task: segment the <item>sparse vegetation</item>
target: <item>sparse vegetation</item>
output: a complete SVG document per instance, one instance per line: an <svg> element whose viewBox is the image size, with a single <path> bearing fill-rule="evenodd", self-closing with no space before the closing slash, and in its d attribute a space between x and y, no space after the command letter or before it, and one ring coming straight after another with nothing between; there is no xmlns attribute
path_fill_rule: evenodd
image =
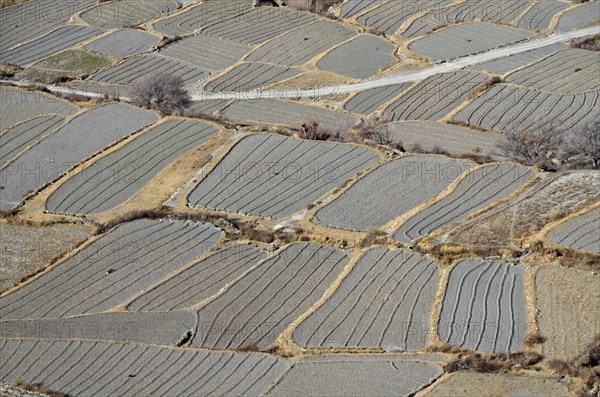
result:
<svg viewBox="0 0 600 397"><path fill-rule="evenodd" d="M555 359L548 362L548 366L555 371L565 375L582 378L584 386L575 393L579 397L597 397L600 393L600 335L596 335L591 343L589 343L581 353L573 359L568 361Z"/></svg>
<svg viewBox="0 0 600 397"><path fill-rule="evenodd" d="M311 119L302 124L301 128L298 134L300 138L310 140L320 140L322 141L331 139L334 135L333 132L319 125L319 121L315 119Z"/></svg>
<svg viewBox="0 0 600 397"><path fill-rule="evenodd" d="M135 87L131 99L133 103L146 108L157 110L166 115L177 114L183 114L186 108L191 105L191 99L184 86L183 80L178 76L167 74L157 74L147 78Z"/></svg>
<svg viewBox="0 0 600 397"><path fill-rule="evenodd" d="M470 370L484 373L507 372L516 369L530 369L536 366L543 358L540 354L533 352L522 352L499 354L489 354L470 351L461 351L449 362L444 366L444 370L450 373L459 371Z"/></svg>
<svg viewBox="0 0 600 397"><path fill-rule="evenodd" d="M569 47L574 48L579 48L588 50L593 51L600 51L600 35L595 35L590 37L579 39L573 40L568 43Z"/></svg>

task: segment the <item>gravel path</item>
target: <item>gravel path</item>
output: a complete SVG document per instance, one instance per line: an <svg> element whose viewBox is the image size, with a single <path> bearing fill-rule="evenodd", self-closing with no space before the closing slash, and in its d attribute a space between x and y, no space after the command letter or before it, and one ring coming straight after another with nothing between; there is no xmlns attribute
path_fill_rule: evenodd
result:
<svg viewBox="0 0 600 397"><path fill-rule="evenodd" d="M593 254L600 255L600 235L597 230L600 224L600 208L597 208L568 221L562 224L555 229L548 233L547 238L557 243L571 248L588 252Z"/></svg>
<svg viewBox="0 0 600 397"><path fill-rule="evenodd" d="M136 29L123 29L114 32L83 47L87 50L93 51L117 57L126 57L149 51L151 47L158 43L158 37Z"/></svg>
<svg viewBox="0 0 600 397"><path fill-rule="evenodd" d="M473 66L473 70L484 71L499 74L503 74L522 67L540 60L545 57L558 51L565 48L564 43L558 43L545 47L544 47L492 61Z"/></svg>
<svg viewBox="0 0 600 397"><path fill-rule="evenodd" d="M511 352L520 350L527 331L527 319L523 268L513 265L482 261L477 262L463 260L456 264L451 271L444 298L438 326L438 333L441 339L452 345L467 349L488 352Z"/></svg>
<svg viewBox="0 0 600 397"><path fill-rule="evenodd" d="M372 151L355 145L295 139L273 134L248 136L236 145L231 151L200 183L189 196L190 205L233 212L254 214L276 218L289 216L301 210L360 171L377 162L378 156Z"/></svg>
<svg viewBox="0 0 600 397"><path fill-rule="evenodd" d="M374 227L380 227L397 217L432 198L446 188L458 177L470 168L468 163L437 156L411 155L385 164L365 176L343 193L339 197L316 213L316 218L323 223L340 228L364 231Z"/></svg>
<svg viewBox="0 0 600 397"><path fill-rule="evenodd" d="M296 343L304 347L380 347L386 351L393 350L410 351L424 349L428 342L429 320L438 286L439 273L434 262L419 255L397 250L389 250L385 248L373 248L364 254L330 299L296 329L293 336Z"/></svg>
<svg viewBox="0 0 600 397"><path fill-rule="evenodd" d="M176 271L208 250L220 239L221 231L213 226L199 223L163 221L140 220L120 225L73 256L44 274L33 282L0 299L0 315L1 319L54 318L106 311L124 302L168 275Z"/></svg>
<svg viewBox="0 0 600 397"><path fill-rule="evenodd" d="M381 106L399 95L412 86L412 83L403 83L401 84L376 88L360 92L345 103L344 108L348 111L364 115L368 115L378 110Z"/></svg>
<svg viewBox="0 0 600 397"><path fill-rule="evenodd" d="M211 81L206 85L205 90L215 92L223 91L236 92L248 90L254 90L294 77L301 73L301 70L289 69L287 67L262 63L243 63L236 66L225 74Z"/></svg>

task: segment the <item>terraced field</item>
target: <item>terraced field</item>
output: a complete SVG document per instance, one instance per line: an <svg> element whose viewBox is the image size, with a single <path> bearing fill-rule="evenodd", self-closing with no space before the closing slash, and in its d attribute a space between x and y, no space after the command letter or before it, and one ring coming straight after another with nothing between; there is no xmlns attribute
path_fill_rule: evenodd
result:
<svg viewBox="0 0 600 397"><path fill-rule="evenodd" d="M3 144L0 148L0 168L5 167L10 161L15 159L20 154L30 145L35 143L44 136L51 133L61 126L64 121L64 117L57 115L50 115L46 116L41 116L22 123L0 135L0 140Z"/></svg>
<svg viewBox="0 0 600 397"><path fill-rule="evenodd" d="M212 209L254 214L271 217L285 217L301 210L360 171L377 162L379 156L370 150L355 145L301 140L273 134L269 135L251 135L240 141L229 153L200 183L189 196L189 203L194 206L202 206Z"/></svg>
<svg viewBox="0 0 600 397"><path fill-rule="evenodd" d="M598 53L581 49L566 49L550 56L539 62L510 74L505 80L506 82L557 94L575 94L594 91L600 91L600 80L596 78L600 73L600 57Z"/></svg>
<svg viewBox="0 0 600 397"><path fill-rule="evenodd" d="M82 19L91 25L107 30L125 27L131 25L137 24L143 21L159 17L173 12L182 6L175 0L121 0L117 2L103 2L85 11L80 15Z"/></svg>
<svg viewBox="0 0 600 397"><path fill-rule="evenodd" d="M496 164L482 167L465 176L450 194L444 197L406 221L394 235L394 239L407 243L420 237L428 235L435 230L450 224L461 221L470 215L510 195L520 188L536 174L532 169L512 164Z"/></svg>
<svg viewBox="0 0 600 397"><path fill-rule="evenodd" d="M409 351L423 349L428 341L430 317L439 281L439 274L434 262L416 254L383 248L373 248L364 254L331 298L296 329L293 336L295 342L304 347L380 347L386 351L393 350Z"/></svg>
<svg viewBox="0 0 600 397"><path fill-rule="evenodd" d="M451 271L442 306L438 327L438 333L442 340L446 341L451 345L467 349L491 352L506 352L520 350L527 331L526 301L524 291L524 272L522 267L485 261L476 262L463 260L456 264Z"/></svg>
<svg viewBox="0 0 600 397"><path fill-rule="evenodd" d="M488 79L484 74L473 72L459 71L449 74L439 74L428 78L412 86L397 99L385 108L384 112L392 121L409 120L425 120L436 121L440 120L474 94L478 87Z"/></svg>
<svg viewBox="0 0 600 397"><path fill-rule="evenodd" d="M367 356L357 355L350 356L336 355L325 355L323 356L306 356L297 361L269 391L266 395L288 397L297 396L300 389L303 396L344 396L367 397L396 396L408 396L412 395L441 375L442 371L436 361L437 356L422 355L416 356L394 355Z"/></svg>
<svg viewBox="0 0 600 397"><path fill-rule="evenodd" d="M322 127L328 128L334 130L345 127L354 125L358 120L349 115L321 107L308 105L300 103L282 100L261 99L252 101L237 101L226 107L222 114L233 120L241 122L251 122L281 125L286 125L295 128L300 128L302 124L311 119L316 119Z"/></svg>
<svg viewBox="0 0 600 397"><path fill-rule="evenodd" d="M85 49L96 52L117 57L126 57L149 51L151 47L157 44L159 40L156 36L136 29L128 29L130 28L116 31L93 42L85 46Z"/></svg>
<svg viewBox="0 0 600 397"><path fill-rule="evenodd" d="M0 351L4 358L0 363L0 371L5 379L13 379L25 373L29 383L42 383L53 390L60 390L69 395L86 396L108 395L115 396L148 395L260 395L285 369L284 361L265 354L249 353L214 352L198 350L193 351L177 348L163 348L126 344L114 344L74 341L1 340Z"/></svg>
<svg viewBox="0 0 600 397"><path fill-rule="evenodd" d="M83 10L96 4L96 0L65 0L58 2L54 0L39 0L27 2L3 9L0 14L0 52L7 50L16 45L36 38L45 35L64 23L68 22L72 15L77 12Z"/></svg>
<svg viewBox="0 0 600 397"><path fill-rule="evenodd" d="M524 28L532 30L544 30L550 27L550 25L555 15L571 6L568 2L553 0L542 0L533 4L532 8L525 13L517 22L518 26Z"/></svg>
<svg viewBox="0 0 600 397"><path fill-rule="evenodd" d="M227 105L231 101L227 100L207 100L203 101L199 101L193 102L191 106L186 110L191 114L200 112L206 114L211 114L215 112L221 112Z"/></svg>
<svg viewBox="0 0 600 397"><path fill-rule="evenodd" d="M516 19L528 8L532 1L528 0L523 1L505 0L486 1L474 0L468 0L463 2L445 7L437 7L420 18L416 19L402 34L403 37L412 38L423 36L433 30L450 25L458 24L466 22L492 22L509 23ZM476 38L495 39L486 37L485 34L505 33L511 30L496 30L491 27L501 27L500 25L486 24L478 24L482 30L483 37L475 36ZM454 32L465 32L458 26L451 26L451 29L458 29ZM445 47L455 49L455 43L453 45ZM454 35L447 36L450 39L455 39ZM466 38L471 38L470 33Z"/></svg>
<svg viewBox="0 0 600 397"><path fill-rule="evenodd" d="M106 70L100 72L90 77L90 80L106 83L133 84L137 83L154 74L165 73L169 73L181 77L187 85L194 85L206 79L211 75L208 71L198 68L177 60L159 55L153 54L149 54L130 58L123 62Z"/></svg>
<svg viewBox="0 0 600 397"><path fill-rule="evenodd" d="M600 2L594 1L587 4L582 4L573 9L568 11L561 16L555 31L560 32L569 31L573 29L589 26L600 21Z"/></svg>
<svg viewBox="0 0 600 397"><path fill-rule="evenodd" d="M35 62L64 50L72 47L102 33L102 31L98 29L86 26L74 25L61 27L41 37L15 48L0 53L0 63L9 63L22 66Z"/></svg>
<svg viewBox="0 0 600 397"><path fill-rule="evenodd" d="M472 66L473 70L492 72L490 73L503 74L512 71L538 61L555 52L565 48L564 43L555 43L557 44L547 46L537 49L518 54L492 61Z"/></svg>
<svg viewBox="0 0 600 397"><path fill-rule="evenodd" d="M384 33L388 35L392 35L396 33L402 25L412 17L425 12L431 9L435 9L440 8L452 3L452 0L424 0L424 1L405 3L407 2L390 1L361 15L357 20L360 24Z"/></svg>
<svg viewBox="0 0 600 397"><path fill-rule="evenodd" d="M564 223L548 233L547 238L552 241L571 248L595 254L600 255L600 236L597 232L598 225L600 225L600 208L596 208Z"/></svg>
<svg viewBox="0 0 600 397"><path fill-rule="evenodd" d="M190 308L199 304L208 298L221 294L228 285L252 269L261 261L267 258L267 253L259 248L245 244L237 244L220 250L163 282L143 294L126 306L129 311L158 312L165 312Z"/></svg>
<svg viewBox="0 0 600 397"><path fill-rule="evenodd" d="M422 121L410 121L406 122L396 122L389 124L390 138L393 142L401 143L407 147L413 147L417 145L427 150L434 150L439 147L452 154L471 154L475 153L488 154L493 154L495 147L495 143L500 137L500 135L491 133L482 132L450 124L436 122Z"/></svg>
<svg viewBox="0 0 600 397"><path fill-rule="evenodd" d="M198 35L185 38L159 50L162 55L183 61L200 68L212 72L220 71L228 68L234 65L248 53L253 49L250 46L236 43L223 39L219 39L204 35Z"/></svg>
<svg viewBox="0 0 600 397"><path fill-rule="evenodd" d="M532 37L532 33L525 30L502 25L498 25L483 22L481 23L469 23L453 26L436 31L424 37L413 42L409 45L409 49L416 53L430 58L434 60L448 60L478 53L528 39ZM510 3L518 3L511 0Z"/></svg>
<svg viewBox="0 0 600 397"><path fill-rule="evenodd" d="M559 95L501 84L494 86L484 94L477 98L454 116L454 120L481 127L505 132L510 131L525 131L535 125L551 122L567 130L573 129L591 122L600 109L600 91L571 95Z"/></svg>
<svg viewBox="0 0 600 397"><path fill-rule="evenodd" d="M28 193L37 190L71 169L77 164L111 144L145 127L158 119L158 115L152 112L119 103L111 103L93 109L80 115L18 157L7 167L0 171L1 182L4 187L0 209L5 210L15 207Z"/></svg>
<svg viewBox="0 0 600 397"><path fill-rule="evenodd" d="M347 43L340 45L329 52L316 64L319 69L358 79L365 79L375 74L379 71L395 63L396 59L394 56L395 46L391 43L379 37L371 35L361 35Z"/></svg>
<svg viewBox="0 0 600 397"><path fill-rule="evenodd" d="M224 293L198 311L200 321L196 336L192 342L192 346L228 349L254 345L261 349L267 348L287 326L304 312L322 296L326 289L334 280L348 261L348 256L342 252L328 246L309 243L294 243L266 261L227 289Z"/></svg>
<svg viewBox="0 0 600 397"><path fill-rule="evenodd" d="M287 9L268 7L258 7L228 19L219 18L218 22L209 25L202 29L202 33L218 38L224 38L243 43L258 45L280 34L306 25L318 19L314 14Z"/></svg>
<svg viewBox="0 0 600 397"><path fill-rule="evenodd" d="M210 0L197 5L177 14L163 19L153 24L153 28L157 31L169 37L180 36L187 35L200 30L207 26L212 25L221 21L229 20L233 26L236 22L231 18L245 18L240 15L251 10L253 0Z"/></svg>
<svg viewBox="0 0 600 397"><path fill-rule="evenodd" d="M2 105L2 116L0 119L0 132L13 127L20 123L33 119L42 115L56 115L67 116L76 113L79 108L71 103L48 94L23 90L11 87L0 87L0 102Z"/></svg>
<svg viewBox="0 0 600 397"><path fill-rule="evenodd" d="M586 344L590 343L596 334L600 333L600 280L597 273L583 270L546 265L538 271L535 281L537 290L536 299L537 303L539 332L546 338L543 348L543 354L549 359L572 359L580 352L584 350Z"/></svg>
<svg viewBox="0 0 600 397"><path fill-rule="evenodd" d="M288 79L298 75L301 71L286 68L282 66L260 63L242 63L229 71L206 84L205 90L214 92L227 91L245 91L257 89Z"/></svg>
<svg viewBox="0 0 600 397"><path fill-rule="evenodd" d="M347 19L352 18L357 15L362 13L369 9L371 9L382 4L386 0L348 0L343 3L341 7L341 12L340 17Z"/></svg>
<svg viewBox="0 0 600 397"><path fill-rule="evenodd" d="M348 111L364 115L368 115L378 110L381 106L399 95L407 89L412 86L412 83L405 83L394 85L366 90L358 93L345 103L344 108Z"/></svg>
<svg viewBox="0 0 600 397"><path fill-rule="evenodd" d="M221 234L220 230L211 225L197 223L154 220L139 220L120 225L30 283L0 299L0 314L3 319L59 318L69 316L107 311L126 301L171 273L176 271L208 250L219 240Z"/></svg>
<svg viewBox="0 0 600 397"><path fill-rule="evenodd" d="M68 86L73 89L88 92L100 94L104 96L113 97L119 97L123 96L129 98L134 87L128 85L112 84L98 83L87 80L85 81L74 81L69 83Z"/></svg>
<svg viewBox="0 0 600 397"><path fill-rule="evenodd" d="M320 54L348 40L357 35L354 30L339 23L321 20L311 24L281 35L270 41L253 52L247 57L246 61L270 63L287 66L300 65L304 64Z"/></svg>
<svg viewBox="0 0 600 397"><path fill-rule="evenodd" d="M381 227L396 217L401 215L432 198L446 188L458 177L470 167L468 163L437 156L416 156L406 156L383 165L366 175L332 202L316 213L316 218L323 223L340 228L365 231L372 227Z"/></svg>
<svg viewBox="0 0 600 397"><path fill-rule="evenodd" d="M125 146L97 160L92 166L74 175L60 186L48 199L45 207L50 211L77 214L101 213L117 206L127 200L168 165L187 152L205 142L219 132L212 124L182 119L177 119L165 122L147 131Z"/></svg>

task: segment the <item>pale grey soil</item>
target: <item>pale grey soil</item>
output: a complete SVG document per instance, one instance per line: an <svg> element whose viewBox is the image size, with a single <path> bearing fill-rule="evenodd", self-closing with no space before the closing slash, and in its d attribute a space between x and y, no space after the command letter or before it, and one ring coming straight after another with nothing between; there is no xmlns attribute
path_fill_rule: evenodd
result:
<svg viewBox="0 0 600 397"><path fill-rule="evenodd" d="M400 84L377 88L366 90L358 93L345 103L344 109L359 114L368 115L378 110L381 106L394 98L412 86L412 83L403 83Z"/></svg>
<svg viewBox="0 0 600 397"><path fill-rule="evenodd" d="M225 74L211 81L206 85L205 90L215 92L224 91L241 91L258 89L290 78L299 75L301 71L293 69L288 69L287 67L262 63L242 63L229 71Z"/></svg>
<svg viewBox="0 0 600 397"><path fill-rule="evenodd" d="M126 57L149 51L151 47L159 41L157 37L143 31L135 29L124 29L112 33L85 46L85 49L117 57Z"/></svg>
<svg viewBox="0 0 600 397"><path fill-rule="evenodd" d="M446 188L458 177L471 167L468 163L443 157L420 155L411 155L385 164L365 176L331 203L316 213L316 218L323 223L340 228L365 231L373 227L380 227L397 217L432 198Z"/></svg>
<svg viewBox="0 0 600 397"><path fill-rule="evenodd" d="M407 351L423 349L428 341L429 321L439 281L439 273L434 262L419 255L397 250L389 250L385 248L374 248L364 254L331 298L296 329L293 336L295 342L304 347L379 347L385 350L400 350Z"/></svg>
<svg viewBox="0 0 600 397"><path fill-rule="evenodd" d="M59 28L47 34L32 41L7 51L0 53L0 63L9 63L23 66L35 62L64 50L72 47L102 33L102 31L98 29L86 26L74 25Z"/></svg>
<svg viewBox="0 0 600 397"><path fill-rule="evenodd" d="M198 101L192 102L191 106L187 110L188 114L193 114L196 112L207 114L211 114L222 111L231 100L209 100L207 101Z"/></svg>
<svg viewBox="0 0 600 397"><path fill-rule="evenodd" d="M187 222L178 222L163 220L139 220L133 222L122 224L37 279L33 282L0 299L0 318L7 319L59 318L67 316L106 311L128 300L133 296L184 266L211 248L220 238L221 234L220 230L211 225Z"/></svg>
<svg viewBox="0 0 600 397"><path fill-rule="evenodd" d="M241 213L248 213L278 218L288 216L300 211L326 193L377 161L378 157L376 153L362 147L346 144L295 139L274 134L248 136L236 145L229 153L200 183L189 196L190 205Z"/></svg>
<svg viewBox="0 0 600 397"><path fill-rule="evenodd" d="M341 18L351 18L369 9L371 9L382 4L385 0L348 0L343 3L341 7Z"/></svg>
<svg viewBox="0 0 600 397"><path fill-rule="evenodd" d="M472 69L480 71L487 71L498 74L502 74L522 67L539 60L557 51L565 48L564 43L558 43L544 47L518 54L473 66Z"/></svg>
<svg viewBox="0 0 600 397"><path fill-rule="evenodd" d="M547 238L557 243L571 248L588 252L594 254L600 255L600 233L597 232L600 225L600 208L597 208L568 221L562 224L555 229L548 233Z"/></svg>
<svg viewBox="0 0 600 397"><path fill-rule="evenodd" d="M137 24L143 21L159 17L173 12L180 8L179 2L172 0L123 0L116 2L110 2L102 3L82 13L81 18L91 25L107 30L124 27L130 25Z"/></svg>
<svg viewBox="0 0 600 397"><path fill-rule="evenodd" d="M572 10L568 11L560 17L559 22L555 30L558 32L563 32L578 28L584 27L596 24L600 21L600 1L594 1L587 4L583 4Z"/></svg>
<svg viewBox="0 0 600 397"><path fill-rule="evenodd" d="M349 259L347 254L328 246L309 243L293 243L280 252L263 263L227 289L224 293L198 311L199 323L192 345L223 349L240 348L254 345L260 349L265 349L272 344L285 328L316 302L339 274Z"/></svg>
<svg viewBox="0 0 600 397"><path fill-rule="evenodd" d="M374 75L380 70L385 68L395 63L396 59L394 56L395 46L388 41L379 37L370 35L361 35L347 43L341 45L332 50L316 64L319 69L358 79L365 79Z"/></svg>
<svg viewBox="0 0 600 397"><path fill-rule="evenodd" d="M524 270L520 266L483 261L476 262L463 260L457 263L451 271L442 306L438 327L438 333L441 339L452 345L467 349L489 352L510 352L520 350L527 331L527 315L524 288Z"/></svg>
<svg viewBox="0 0 600 397"><path fill-rule="evenodd" d="M533 7L517 21L519 27L535 30L543 30L548 28L554 16L558 13L570 7L570 3L565 1L547 0L541 0L533 5Z"/></svg>
<svg viewBox="0 0 600 397"><path fill-rule="evenodd" d="M123 147L99 159L90 167L74 175L60 186L48 199L45 207L50 211L77 214L101 213L122 204L171 163L183 155L216 135L219 131L211 124L180 119L167 121L145 132Z"/></svg>

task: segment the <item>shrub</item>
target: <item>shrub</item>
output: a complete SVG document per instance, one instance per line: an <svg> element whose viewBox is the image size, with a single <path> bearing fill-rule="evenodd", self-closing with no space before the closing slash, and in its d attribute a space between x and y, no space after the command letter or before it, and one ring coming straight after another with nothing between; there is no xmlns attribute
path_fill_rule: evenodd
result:
<svg viewBox="0 0 600 397"><path fill-rule="evenodd" d="M574 48L579 48L588 50L593 51L600 51L600 35L595 35L590 37L578 39L573 40L568 43L569 47Z"/></svg>
<svg viewBox="0 0 600 397"><path fill-rule="evenodd" d="M386 233L380 230L376 229L369 229L365 237L360 241L358 245L361 248L365 248L377 244L381 244L385 243L386 239Z"/></svg>
<svg viewBox="0 0 600 397"><path fill-rule="evenodd" d="M191 105L191 99L188 93L185 89L183 80L179 77L174 75L161 73L153 75L145 79L133 89L131 101L139 106L157 110L166 115L170 115L176 113L183 114L185 109Z"/></svg>
<svg viewBox="0 0 600 397"><path fill-rule="evenodd" d="M581 378L584 382L584 387L576 391L576 395L580 397L597 397L600 393L600 334L596 334L593 340L586 346L584 350L573 359L568 361L555 359L548 362L548 366L556 372L566 375Z"/></svg>
<svg viewBox="0 0 600 397"><path fill-rule="evenodd" d="M388 145L392 143L392 137L389 128L390 120L376 115L367 118L361 121L356 125L356 129L360 137L370 140L379 145Z"/></svg>
<svg viewBox="0 0 600 397"><path fill-rule="evenodd" d="M465 370L472 370L478 372L487 373L508 371L516 367L526 369L533 366L541 361L543 357L537 353L533 352L500 353L496 354L491 354L468 351L462 351L457 357L453 359L444 366L444 370L450 373Z"/></svg>
<svg viewBox="0 0 600 397"><path fill-rule="evenodd" d="M298 134L300 138L304 139L313 140L327 140L333 137L333 134L330 130L320 127L318 119L311 119L304 123L303 122L301 129Z"/></svg>
<svg viewBox="0 0 600 397"><path fill-rule="evenodd" d="M546 340L538 333L531 333L525 338L523 343L527 346L531 346L536 344L540 344L544 342Z"/></svg>

